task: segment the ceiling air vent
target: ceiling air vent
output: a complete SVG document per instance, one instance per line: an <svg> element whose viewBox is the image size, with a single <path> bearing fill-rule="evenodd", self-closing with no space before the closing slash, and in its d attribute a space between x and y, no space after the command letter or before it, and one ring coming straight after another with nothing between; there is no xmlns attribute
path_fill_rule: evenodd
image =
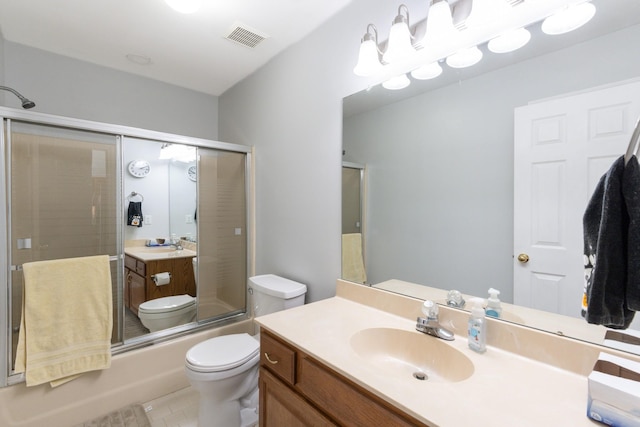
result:
<svg viewBox="0 0 640 427"><path fill-rule="evenodd" d="M250 48L254 48L269 36L261 34L257 31L248 27L244 24L236 23L232 28L229 33L226 37L229 40L242 45Z"/></svg>

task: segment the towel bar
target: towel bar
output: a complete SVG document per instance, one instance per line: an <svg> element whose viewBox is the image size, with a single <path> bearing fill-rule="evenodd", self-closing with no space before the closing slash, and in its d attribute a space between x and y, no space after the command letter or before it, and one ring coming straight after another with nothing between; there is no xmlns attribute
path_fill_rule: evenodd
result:
<svg viewBox="0 0 640 427"><path fill-rule="evenodd" d="M18 265L11 265L10 268L11 271L20 271L23 269L22 264ZM123 256L114 255L116 256L109 256L109 260L110 262L117 261L118 259L122 257Z"/></svg>

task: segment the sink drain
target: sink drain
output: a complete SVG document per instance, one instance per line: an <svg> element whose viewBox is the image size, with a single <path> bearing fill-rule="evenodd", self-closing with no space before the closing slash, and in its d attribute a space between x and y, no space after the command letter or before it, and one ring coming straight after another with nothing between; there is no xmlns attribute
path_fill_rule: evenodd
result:
<svg viewBox="0 0 640 427"><path fill-rule="evenodd" d="M413 377L421 381L427 380L428 378L426 373L418 371L418 372L413 373Z"/></svg>

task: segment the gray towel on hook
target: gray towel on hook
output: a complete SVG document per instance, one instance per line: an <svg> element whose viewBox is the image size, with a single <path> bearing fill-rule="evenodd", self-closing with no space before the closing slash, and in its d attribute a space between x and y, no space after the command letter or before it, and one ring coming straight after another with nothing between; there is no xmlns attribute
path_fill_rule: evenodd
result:
<svg viewBox="0 0 640 427"><path fill-rule="evenodd" d="M640 311L640 165L634 154L627 163L624 170L623 183L622 189L629 219L629 223L627 237L627 275L626 296L627 308L634 311Z"/></svg>
<svg viewBox="0 0 640 427"><path fill-rule="evenodd" d="M616 329L625 329L630 325L635 312L628 309L626 302L627 266L627 235L629 228L629 217L623 195L624 155L617 159L609 170L600 180L588 204L583 218L584 234L584 257L595 260L591 273L587 278L587 310L585 315L587 322L602 325Z"/></svg>

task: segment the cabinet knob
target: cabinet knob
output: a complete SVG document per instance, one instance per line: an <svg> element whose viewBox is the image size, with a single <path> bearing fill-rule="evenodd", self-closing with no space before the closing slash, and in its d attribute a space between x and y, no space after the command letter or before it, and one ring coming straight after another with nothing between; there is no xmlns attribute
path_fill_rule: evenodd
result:
<svg viewBox="0 0 640 427"><path fill-rule="evenodd" d="M270 358L267 352L264 352L264 355L266 359L269 363L274 365L278 363L278 362L276 359L275 361Z"/></svg>

